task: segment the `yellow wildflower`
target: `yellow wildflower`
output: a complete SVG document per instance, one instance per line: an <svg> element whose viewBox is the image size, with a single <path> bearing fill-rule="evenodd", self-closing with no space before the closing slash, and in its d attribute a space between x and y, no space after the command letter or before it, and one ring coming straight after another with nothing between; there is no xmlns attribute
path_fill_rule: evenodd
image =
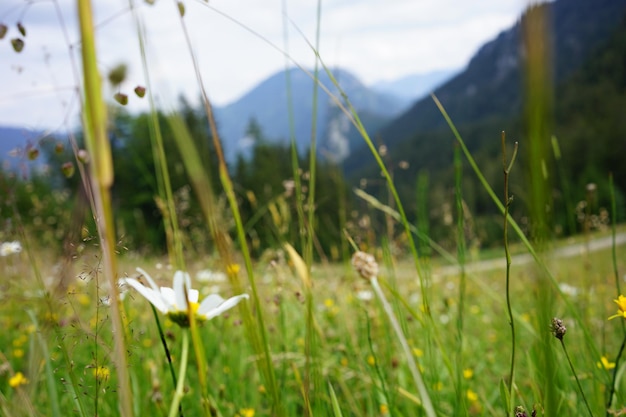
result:
<svg viewBox="0 0 626 417"><path fill-rule="evenodd" d="M367 362L370 366L374 366L376 362L376 361L373 355L369 355L367 358Z"/></svg>
<svg viewBox="0 0 626 417"><path fill-rule="evenodd" d="M471 402L476 402L478 399L478 395L473 390L469 389L468 389L466 393L467 399Z"/></svg>
<svg viewBox="0 0 626 417"><path fill-rule="evenodd" d="M607 357L603 355L600 362L597 362L598 369L599 368L601 368L606 370L610 370L614 368L615 368L616 364L614 362L610 362Z"/></svg>
<svg viewBox="0 0 626 417"><path fill-rule="evenodd" d="M108 379L110 375L110 371L107 367L103 366L97 366L99 367L93 369L93 374L99 382L100 381L106 380Z"/></svg>
<svg viewBox="0 0 626 417"><path fill-rule="evenodd" d="M618 305L618 310L617 314L613 315L614 316L609 317L609 320L619 317L626 319L626 297L622 295L619 295L617 299L613 301Z"/></svg>
<svg viewBox="0 0 626 417"><path fill-rule="evenodd" d="M10 387L15 388L19 387L19 386L28 384L28 379L24 376L22 372L18 372L9 379L9 383Z"/></svg>
<svg viewBox="0 0 626 417"><path fill-rule="evenodd" d="M469 379L473 377L473 370L471 368L467 368L463 370L463 375L465 379Z"/></svg>
<svg viewBox="0 0 626 417"><path fill-rule="evenodd" d="M226 266L226 271L228 275L237 275L240 270L240 268L239 264L233 263Z"/></svg>
<svg viewBox="0 0 626 417"><path fill-rule="evenodd" d="M423 350L422 350L418 348L413 348L413 354L417 357L422 357L424 354Z"/></svg>
<svg viewBox="0 0 626 417"><path fill-rule="evenodd" d="M389 413L389 407L385 404L381 404L380 407L380 413L383 415L388 415Z"/></svg>
<svg viewBox="0 0 626 417"><path fill-rule="evenodd" d="M242 417L254 417L255 414L255 410L251 408L245 408L240 410L240 413Z"/></svg>

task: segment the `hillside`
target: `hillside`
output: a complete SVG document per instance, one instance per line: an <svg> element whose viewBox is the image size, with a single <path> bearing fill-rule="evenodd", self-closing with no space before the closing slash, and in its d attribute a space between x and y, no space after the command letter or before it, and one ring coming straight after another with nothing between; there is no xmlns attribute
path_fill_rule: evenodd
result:
<svg viewBox="0 0 626 417"><path fill-rule="evenodd" d="M493 40L484 45L471 60L466 69L436 90L436 94L458 127L471 129L476 125L494 122L494 133L490 138L497 137L499 131L506 128L506 124L499 124L497 120L508 120L517 116L521 113L523 95L521 66L523 53L520 41L520 22L513 27L501 33ZM583 64L593 50L610 36L624 16L626 9L626 0L560 0L546 5L551 20L555 83L560 84ZM414 149L412 163L417 167L437 170L443 168L441 155L450 155L451 142L432 143L432 132L447 130L444 119L429 96L416 103L399 117L377 133L389 147L392 155L401 155L406 158L406 148ZM374 172L377 168L364 166L363 161L373 161L367 149L361 148L345 161L344 168L348 175L355 177ZM483 142L478 139L474 146L479 149Z"/></svg>
<svg viewBox="0 0 626 417"><path fill-rule="evenodd" d="M227 160L233 161L238 152L243 152L252 142L246 138L246 131L252 118L257 122L267 140L274 142L289 143L290 137L286 71L281 71L261 83L234 103L216 109L216 121L226 149ZM374 90L366 86L348 71L338 69L333 71L334 75L351 98L356 108L363 113L365 126L376 130L402 112L409 103L408 100ZM351 134L329 97L320 89L318 98L317 119L317 137L320 148L325 152L333 154L341 161L351 150L347 139ZM310 141L313 94L313 80L298 68L289 69L294 129L297 146L301 153L308 149ZM336 95L337 92L326 73L320 73L320 82Z"/></svg>

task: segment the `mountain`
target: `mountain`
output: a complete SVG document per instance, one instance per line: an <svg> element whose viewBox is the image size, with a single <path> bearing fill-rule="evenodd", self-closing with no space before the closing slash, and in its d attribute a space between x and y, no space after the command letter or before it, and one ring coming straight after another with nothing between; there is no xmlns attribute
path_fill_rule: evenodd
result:
<svg viewBox="0 0 626 417"><path fill-rule="evenodd" d="M522 90L523 78L522 68L524 52L521 46L521 25L519 20L513 27L501 33L493 40L481 47L463 71L434 91L457 127L473 127L520 116L524 94ZM554 80L556 85L562 82L581 66L593 51L608 38L625 16L626 10L626 0L559 0L536 7L547 7L552 37ZM378 132L390 151L391 158L400 159L407 157L407 149L415 159L410 162L417 169L421 168L441 170L449 161L451 141L435 141L434 133L449 132L445 121L429 96L416 102L405 112ZM377 172L367 148L361 147L343 162L345 171L354 177ZM508 125L495 123L493 135L488 136L489 141ZM473 149L479 149L483 144L484 138L476 138L470 141Z"/></svg>
<svg viewBox="0 0 626 417"><path fill-rule="evenodd" d="M19 169L25 171L29 161L25 151L30 146L37 146L42 138L42 132L29 130L24 128L10 127L0 127L0 168L4 171L11 170L11 171ZM44 165L42 158L36 158L34 164L40 167Z"/></svg>
<svg viewBox="0 0 626 417"><path fill-rule="evenodd" d="M461 71L457 69L447 69L418 74L414 74L392 80L387 80L376 82L371 86L374 90L404 98L413 101L423 97Z"/></svg>
<svg viewBox="0 0 626 417"><path fill-rule="evenodd" d="M224 145L227 160L233 161L238 153L243 153L254 142L247 131L252 118L260 130L267 141L290 143L290 127L288 107L287 74L290 82L294 132L298 151L305 152L309 147L312 123L313 79L300 69L293 68L286 71L281 71L268 78L232 104L215 109L216 120ZM377 130L404 110L411 103L408 99L394 96L369 88L347 70L335 69L333 74L350 99L355 108L363 115L363 122L366 128ZM354 134L345 116L339 110L330 97L320 88L318 92L317 121L317 139L320 152L325 155L332 155L338 162L346 157L355 145L349 141ZM320 72L318 80L336 96L340 95L325 72Z"/></svg>

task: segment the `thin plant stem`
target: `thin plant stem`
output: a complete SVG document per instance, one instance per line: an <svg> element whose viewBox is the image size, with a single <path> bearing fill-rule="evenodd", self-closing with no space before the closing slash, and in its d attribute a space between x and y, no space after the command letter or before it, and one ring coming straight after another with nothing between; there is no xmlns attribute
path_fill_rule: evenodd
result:
<svg viewBox="0 0 626 417"><path fill-rule="evenodd" d="M261 306L249 249L237 200L226 163L220 138L218 132L212 106L205 88L200 69L195 55L192 50L188 30L182 15L180 15L180 22L193 66L197 82L200 89L202 102L206 113L213 142L219 165L218 167L220 180L228 201L231 212L235 221L237 235L244 261L251 289L254 305ZM257 329L251 326L253 318L252 313L245 307L246 325L256 348L257 340L260 334L261 347L264 361L259 363L262 372L268 385L273 404L273 413L279 416L284 415L284 407L281 401L272 361L266 327L261 307L256 309ZM236 273L229 274L231 280L237 279ZM226 252L222 251L222 256L229 256Z"/></svg>
<svg viewBox="0 0 626 417"><path fill-rule="evenodd" d="M184 394L184 384L186 373L188 359L189 347L189 333L187 329L183 329L182 336L182 345L181 362L180 366L178 383L177 383L174 397L171 404L169 412L168 417L176 417L176 415L179 410L179 406L181 401ZM202 373L200 369L198 374Z"/></svg>
<svg viewBox="0 0 626 417"><path fill-rule="evenodd" d="M590 407L583 390L579 379L575 370L572 362L568 353L563 338L559 338L560 341L567 360L573 375L577 383L580 392L588 412L591 417L594 417Z"/></svg>
<svg viewBox="0 0 626 417"><path fill-rule="evenodd" d="M373 277L370 281L374 290L382 304L385 311L398 338L403 349L408 365L422 401L422 405L428 417L436 417L435 411L421 374L417 366L410 348L398 321L393 311L392 307L387 300L378 282L377 277Z"/></svg>
<svg viewBox="0 0 626 417"><path fill-rule="evenodd" d="M285 52L285 76L286 88L287 110L291 148L291 159L292 165L295 195L295 204L298 221L298 236L302 250L306 244L306 238L304 234L299 232L305 229L305 220L303 205L299 203L302 201L301 173L299 163L299 159L295 133L295 124L293 104L293 96L291 80L291 71L289 67L289 63L288 52ZM287 0L282 0L283 24L283 36L284 50L288 51L289 39L287 4Z"/></svg>
<svg viewBox="0 0 626 417"><path fill-rule="evenodd" d="M365 317L367 332L367 338L370 351L371 354L374 359L374 366L381 388L384 399L389 403L391 399L385 379L382 370L380 366L373 347L373 341L371 333L371 324L369 315L367 311L365 311Z"/></svg>
<svg viewBox="0 0 626 417"><path fill-rule="evenodd" d="M613 174L609 172L609 182L611 206L611 235L612 243L611 247L612 263L615 281L617 296L622 295L620 284L620 279L617 258L617 253L616 249L617 245L616 239L617 219L617 208L615 194L615 190L613 178ZM626 322L621 319L621 324L625 337L626 335Z"/></svg>
<svg viewBox="0 0 626 417"><path fill-rule="evenodd" d="M607 401L606 410L606 416L608 417L613 414L610 411L615 391L615 385L619 368L619 364L622 355L626 346L626 334L621 345L617 356L615 360L615 366L613 369L613 373L609 392Z"/></svg>
<svg viewBox="0 0 626 417"><path fill-rule="evenodd" d="M155 104L148 63L144 37L145 29L136 8L133 0L129 0L129 6L135 21L142 65L150 108L150 123L148 123L150 134L154 163L159 195L165 202L167 208L164 210L163 217L164 226L168 233L166 233L167 238L168 250L171 264L176 266L180 270L185 270L182 241L172 189L170 177L167 166L167 160L164 148L162 133L158 119L158 113Z"/></svg>
<svg viewBox="0 0 626 417"><path fill-rule="evenodd" d="M513 154L510 163L507 159L506 150L506 136L504 130L501 135L502 157L502 161L504 181L504 218L503 233L504 247L506 262L506 298L508 318L511 329L511 354L509 376L508 378L509 400L507 415L511 415L514 402L513 396L515 392L513 388L515 372L516 339L515 324L512 310L510 292L510 280L511 258L509 246L508 231L509 219L509 209L512 199L509 195L509 180L510 172L515 161L518 149L518 143L515 142Z"/></svg>
<svg viewBox="0 0 626 417"><path fill-rule="evenodd" d="M457 256L460 270L459 285L459 299L457 319L456 380L455 388L456 392L455 413L456 416L467 415L467 410L464 399L463 392L463 380L462 375L463 371L464 325L465 294L466 290L466 280L465 259L466 253L464 211L463 205L462 184L462 164L459 146L455 146L454 155L455 177L455 194L457 217Z"/></svg>
<svg viewBox="0 0 626 417"><path fill-rule="evenodd" d="M113 168L110 145L106 132L106 110L101 89L101 79L98 69L92 6L90 0L78 0L78 13L82 46L81 53L83 66L84 88L83 116L86 143L91 159L92 186L94 191L95 215L102 250L104 273L110 287L112 329L114 342L114 358L117 374L119 409L122 417L133 417L132 394L126 354L125 335L117 289L116 271L115 232L110 192L113 181Z"/></svg>
<svg viewBox="0 0 626 417"><path fill-rule="evenodd" d="M315 219L315 204L317 152L317 118L318 88L319 60L315 60L313 89L309 159L309 190L306 208L307 212L305 247L303 249L307 271L310 275L313 259L313 244L315 233L314 225ZM304 383L305 401L309 403L309 407L305 407L305 410L315 409L315 398L311 399L312 394L316 392L315 387L321 386L322 382L318 369L315 365L316 345L314 306L314 298L311 289L306 288L306 331L305 354L305 376ZM316 29L316 47L319 47L321 20L321 0L317 1ZM298 200L296 204L301 205L302 200Z"/></svg>
<svg viewBox="0 0 626 417"><path fill-rule="evenodd" d="M150 304L157 327L159 335L167 360L170 373L174 386L177 386L177 379L170 351L168 347L164 332L163 332L160 321L158 317L158 313L154 305ZM183 417L182 404L179 408L179 413L180 417Z"/></svg>
<svg viewBox="0 0 626 417"><path fill-rule="evenodd" d="M540 256L515 220L509 216L508 223L515 232L518 237L541 270L549 280L553 288L559 295L567 307L570 313L577 323L581 324L581 329L585 335L585 339L594 357L599 357L601 355L594 338L591 334L588 326L584 325L579 309L570 298L565 296L554 275L549 269L544 261ZM433 100L443 116L461 148L467 160L482 186L494 203L500 212L504 214L505 207L488 182L466 145L464 141L444 107L435 95L431 94Z"/></svg>

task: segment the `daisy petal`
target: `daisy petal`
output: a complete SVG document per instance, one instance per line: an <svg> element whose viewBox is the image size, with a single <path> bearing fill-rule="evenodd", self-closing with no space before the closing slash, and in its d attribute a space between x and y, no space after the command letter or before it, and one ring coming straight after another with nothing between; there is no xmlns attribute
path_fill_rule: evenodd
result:
<svg viewBox="0 0 626 417"><path fill-rule="evenodd" d="M168 308L161 296L161 293L148 288L143 285L135 279L131 278L124 278L119 281L132 287L151 303L154 307L163 313L168 313Z"/></svg>
<svg viewBox="0 0 626 417"><path fill-rule="evenodd" d="M211 308L207 308L207 306L215 305L215 301L218 300L211 296L204 300L198 310L198 314L203 315L209 320L219 315L235 306L243 299L248 299L249 298L248 294L242 294L228 299L218 305ZM205 300L213 298L210 302L205 304ZM201 311L204 305L205 309ZM220 298L222 297L216 296Z"/></svg>
<svg viewBox="0 0 626 417"><path fill-rule="evenodd" d="M198 315L204 315L213 309L217 307L226 300L217 294L211 294L202 300L197 311Z"/></svg>
<svg viewBox="0 0 626 417"><path fill-rule="evenodd" d="M159 291L159 287L157 286L155 282L147 272L141 268L137 267L136 270L138 272L143 276L144 276L150 285L150 286L153 290L158 292Z"/></svg>
<svg viewBox="0 0 626 417"><path fill-rule="evenodd" d="M175 293L173 289L168 287L161 287L160 290L161 296L164 302L168 307L169 311L173 311L177 310L176 305Z"/></svg>
<svg viewBox="0 0 626 417"><path fill-rule="evenodd" d="M197 303L199 298L199 291L195 289L188 289L188 301L191 303Z"/></svg>
<svg viewBox="0 0 626 417"><path fill-rule="evenodd" d="M176 271L174 278L173 289L174 289L176 309L181 310L187 310L187 298L185 292L189 290L189 287L186 287L186 284L184 274L182 271Z"/></svg>

